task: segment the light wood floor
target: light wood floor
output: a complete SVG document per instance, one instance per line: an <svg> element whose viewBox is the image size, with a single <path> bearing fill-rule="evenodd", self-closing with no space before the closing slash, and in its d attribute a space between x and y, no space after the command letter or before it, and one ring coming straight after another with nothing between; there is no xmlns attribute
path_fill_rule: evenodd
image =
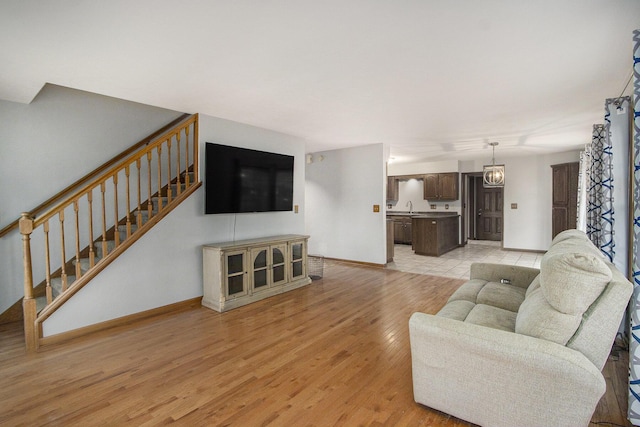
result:
<svg viewBox="0 0 640 427"><path fill-rule="evenodd" d="M221 314L198 306L140 321L48 348L35 355L26 355L20 325L0 325L0 425L83 425L155 425L175 423L179 425L264 426L465 426L469 424L415 403L412 396L411 367L407 318L415 311L435 313L463 281L332 262L327 264L323 278L306 287ZM617 359L611 358L604 371L609 387L592 420L625 425L627 356L622 351Z"/></svg>

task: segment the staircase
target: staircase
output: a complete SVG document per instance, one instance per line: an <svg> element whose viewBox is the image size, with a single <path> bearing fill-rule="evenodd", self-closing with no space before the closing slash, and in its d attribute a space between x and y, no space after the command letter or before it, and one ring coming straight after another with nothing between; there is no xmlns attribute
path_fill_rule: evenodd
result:
<svg viewBox="0 0 640 427"><path fill-rule="evenodd" d="M133 235L135 235L139 228L137 220L138 214L140 214L140 227L147 223L150 219L159 214L159 207L161 203L165 208L168 204L168 197L155 195L150 200L152 207L151 211L145 209L138 211L137 209L130 213L130 230L128 236L126 220L120 222L118 226L118 239L121 243ZM115 238L106 241L104 246L99 238L93 242L94 259L93 264L96 265L104 258L116 248L116 242ZM81 273L80 277L84 275L90 270L92 265L90 257L88 255L91 252L87 246L80 252L87 255L87 256L69 260L67 264L67 270L75 271L78 264ZM64 292L65 287L61 275L51 276L50 285L53 301ZM39 314L47 305L48 301L47 295L40 291L41 296L35 296L36 304L36 310ZM66 277L67 288L77 280L75 274L71 274ZM183 179L180 185L180 191L183 192L187 189L185 183L186 178L183 173ZM178 184L170 184L174 195L178 190ZM195 183L195 177L193 172L189 172L190 182ZM36 289L46 289L46 282L43 281ZM166 194L166 189L161 193Z"/></svg>
<svg viewBox="0 0 640 427"><path fill-rule="evenodd" d="M23 213L18 223L23 242L24 288L23 310L27 351L35 351L42 343L42 323L101 271L191 194L201 185L198 172L198 115L192 115L154 136L100 167L99 173L92 172L59 197L53 196L54 203L39 213ZM35 287L33 276L41 279Z"/></svg>

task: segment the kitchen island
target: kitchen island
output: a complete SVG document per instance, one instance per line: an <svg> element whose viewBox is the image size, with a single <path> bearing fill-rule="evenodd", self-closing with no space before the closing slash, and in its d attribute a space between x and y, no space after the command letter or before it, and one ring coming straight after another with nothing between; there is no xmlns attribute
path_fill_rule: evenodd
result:
<svg viewBox="0 0 640 427"><path fill-rule="evenodd" d="M411 219L412 223L412 246L415 253L420 255L439 256L457 247L459 239L459 216L456 212L448 213L428 213L416 215L412 215Z"/></svg>

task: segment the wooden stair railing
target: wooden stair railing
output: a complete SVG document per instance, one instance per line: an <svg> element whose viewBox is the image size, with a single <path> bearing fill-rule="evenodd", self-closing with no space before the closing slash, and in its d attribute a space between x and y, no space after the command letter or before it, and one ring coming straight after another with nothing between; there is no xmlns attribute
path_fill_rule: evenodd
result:
<svg viewBox="0 0 640 427"><path fill-rule="evenodd" d="M69 194L74 190L79 188L92 179L96 177L116 163L132 153L145 146L159 136L165 133L190 116L189 114L182 114L182 115L125 150L94 170L70 185L34 208L29 211L34 217L48 209ZM20 217L0 229L0 239L13 230L18 228Z"/></svg>
<svg viewBox="0 0 640 427"><path fill-rule="evenodd" d="M30 213L23 213L19 221L19 229L23 240L24 293L23 306L26 348L30 352L37 350L42 342L42 324L48 317L124 251L200 186L198 167L198 114L190 116L136 150L107 168L52 207L37 217ZM33 276L45 278L41 284L34 287ZM45 304L41 311L38 306L38 297Z"/></svg>

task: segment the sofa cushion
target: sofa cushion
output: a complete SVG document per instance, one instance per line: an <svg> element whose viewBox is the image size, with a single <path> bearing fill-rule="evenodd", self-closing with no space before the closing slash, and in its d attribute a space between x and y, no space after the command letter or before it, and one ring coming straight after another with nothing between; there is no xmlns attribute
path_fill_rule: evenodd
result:
<svg viewBox="0 0 640 427"><path fill-rule="evenodd" d="M500 308L514 312L517 312L521 304L525 298L526 289L506 284L494 282L489 282L478 292L476 303Z"/></svg>
<svg viewBox="0 0 640 427"><path fill-rule="evenodd" d="M477 300L477 296L478 294L486 284L488 282L485 280L477 279L473 279L466 282L461 286L452 294L448 300L448 302L457 301L461 300L468 301L475 303Z"/></svg>
<svg viewBox="0 0 640 427"><path fill-rule="evenodd" d="M549 304L545 297L542 289L538 287L530 293L522 304L517 314L514 332L551 341L565 346L569 340L577 330L580 325L582 318L581 314L574 315L562 313Z"/></svg>
<svg viewBox="0 0 640 427"><path fill-rule="evenodd" d="M437 314L439 316L445 317L456 320L463 321L466 319L471 310L475 307L475 303L469 301L461 300L453 301L446 304Z"/></svg>
<svg viewBox="0 0 640 427"><path fill-rule="evenodd" d="M516 317L517 313L500 308L482 304L477 304L469 313L464 321L470 323L482 326L513 332L515 331Z"/></svg>
<svg viewBox="0 0 640 427"><path fill-rule="evenodd" d="M567 239L553 245L543 257L541 263L540 284L543 294L551 306L562 313L573 315L582 314L595 300L602 292L611 279L611 271L605 263L596 247L590 243L580 239Z"/></svg>
<svg viewBox="0 0 640 427"><path fill-rule="evenodd" d="M458 301L467 301L479 304L484 304L501 308L511 311L516 312L525 297L526 289L508 284L504 284L496 282L489 282L485 280L477 279L472 279L465 283L452 294L447 303Z"/></svg>

